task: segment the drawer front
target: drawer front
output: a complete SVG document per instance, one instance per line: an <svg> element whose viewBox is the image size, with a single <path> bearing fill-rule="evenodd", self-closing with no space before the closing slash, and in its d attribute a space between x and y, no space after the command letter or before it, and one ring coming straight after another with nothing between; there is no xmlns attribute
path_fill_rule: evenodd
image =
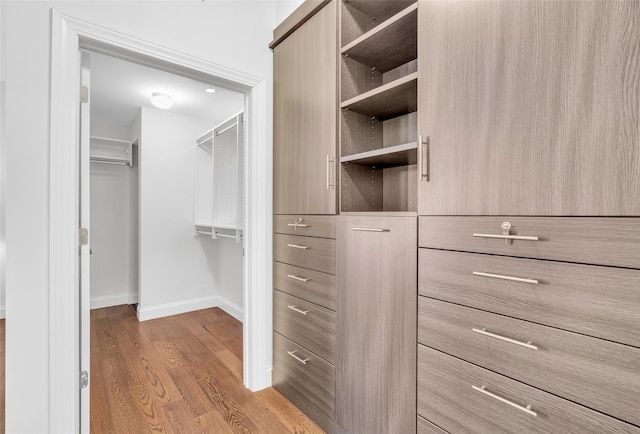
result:
<svg viewBox="0 0 640 434"><path fill-rule="evenodd" d="M274 232L276 233L315 237L335 239L336 229L336 216L304 215L274 215Z"/></svg>
<svg viewBox="0 0 640 434"><path fill-rule="evenodd" d="M636 427L561 398L418 344L418 414L451 433L514 433L565 434L588 433L620 433L639 434L640 429ZM515 407L508 402L520 407ZM525 411L530 404L530 409Z"/></svg>
<svg viewBox="0 0 640 434"><path fill-rule="evenodd" d="M274 262L273 277L275 288L286 293L290 294L332 310L336 310L336 276L329 274L298 267L292 265Z"/></svg>
<svg viewBox="0 0 640 434"><path fill-rule="evenodd" d="M421 217L419 219L419 246L433 248L555 260L591 264L640 268L640 218L512 217ZM530 237L538 237L538 241L528 240L519 240L507 241L497 238L486 238L487 235L502 235L502 222L509 222L511 235Z"/></svg>
<svg viewBox="0 0 640 434"><path fill-rule="evenodd" d="M417 420L417 434L448 434L447 432L434 425L418 415Z"/></svg>
<svg viewBox="0 0 640 434"><path fill-rule="evenodd" d="M333 419L335 412L335 367L286 338L274 332L274 351L273 386L288 398L302 410L316 420L313 416L319 413L324 413Z"/></svg>
<svg viewBox="0 0 640 434"><path fill-rule="evenodd" d="M418 341L423 344L547 391L635 424L640 424L640 414L637 407L640 402L640 349L515 319L424 297L419 297L418 324Z"/></svg>
<svg viewBox="0 0 640 434"><path fill-rule="evenodd" d="M335 335L336 313L299 298L274 290L273 305L273 326L276 331L335 365Z"/></svg>
<svg viewBox="0 0 640 434"><path fill-rule="evenodd" d="M624 269L468 253L444 251L420 248L419 253L419 294L448 301L597 337L640 347L640 270ZM514 277L525 281L509 280ZM473 273L484 273L490 276L480 275Z"/></svg>
<svg viewBox="0 0 640 434"><path fill-rule="evenodd" d="M318 238L297 236L281 234L274 234L274 260L280 262L301 267L319 271L335 275L335 240Z"/></svg>

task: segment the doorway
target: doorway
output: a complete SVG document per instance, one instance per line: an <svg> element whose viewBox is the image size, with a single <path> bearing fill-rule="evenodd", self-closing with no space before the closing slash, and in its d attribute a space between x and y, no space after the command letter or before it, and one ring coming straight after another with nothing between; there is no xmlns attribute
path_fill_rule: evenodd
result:
<svg viewBox="0 0 640 434"><path fill-rule="evenodd" d="M270 161L270 144L267 114L268 89L267 80L179 53L54 12L52 14L52 42L51 127L50 148L53 156L50 169L51 201L57 205L51 209L51 225L50 324L52 348L50 363L51 381L51 427L53 431L68 432L77 430L80 396L78 392L79 352L79 331L77 271L78 209L78 177L67 168L79 165L77 148L70 148L67 143L78 143L79 113L78 104L79 74L75 73L80 63L80 48L148 65L191 78L199 79L245 93L247 112L247 142L252 151L247 163L247 201L252 207L246 211L245 247L245 310L243 378L245 386L252 390L259 390L270 385L271 351L270 249L271 216Z"/></svg>

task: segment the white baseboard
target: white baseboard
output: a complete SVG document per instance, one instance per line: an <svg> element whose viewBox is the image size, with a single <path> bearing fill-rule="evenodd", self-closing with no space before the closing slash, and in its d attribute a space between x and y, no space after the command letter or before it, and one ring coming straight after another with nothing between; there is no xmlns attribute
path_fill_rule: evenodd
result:
<svg viewBox="0 0 640 434"><path fill-rule="evenodd" d="M137 293L133 294L121 294L91 298L90 303L90 309L96 309L127 304L133 304L138 303L138 294Z"/></svg>
<svg viewBox="0 0 640 434"><path fill-rule="evenodd" d="M218 295L205 297L160 305L148 307L138 306L137 316L139 321L145 321L209 308L218 307L231 315L235 318L242 322L244 315L243 309L225 298Z"/></svg>
<svg viewBox="0 0 640 434"><path fill-rule="evenodd" d="M6 307L4 306L0 306L0 319L5 319L6 317Z"/></svg>

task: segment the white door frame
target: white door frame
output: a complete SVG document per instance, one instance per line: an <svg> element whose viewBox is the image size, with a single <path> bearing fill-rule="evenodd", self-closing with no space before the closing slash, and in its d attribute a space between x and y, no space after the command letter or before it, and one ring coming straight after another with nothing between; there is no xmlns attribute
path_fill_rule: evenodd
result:
<svg viewBox="0 0 640 434"><path fill-rule="evenodd" d="M162 69L190 76L217 80L226 87L246 93L248 129L245 196L247 200L245 233L244 318L244 385L253 391L271 386L272 351L271 346L271 227L271 142L269 84L266 79L226 66L210 62L175 51L59 13L51 9L50 147L50 187L49 306L50 346L49 350L50 382L50 432L79 432L79 368L78 243L79 135L80 47L114 53L153 65L162 65Z"/></svg>

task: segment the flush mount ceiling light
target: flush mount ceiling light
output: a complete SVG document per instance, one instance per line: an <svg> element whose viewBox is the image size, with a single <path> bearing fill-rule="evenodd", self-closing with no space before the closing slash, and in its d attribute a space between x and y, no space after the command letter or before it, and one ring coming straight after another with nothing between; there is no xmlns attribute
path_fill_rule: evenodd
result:
<svg viewBox="0 0 640 434"><path fill-rule="evenodd" d="M171 107L173 103L170 95L168 94L158 92L154 92L150 100L153 105L158 108L163 109L167 109Z"/></svg>
<svg viewBox="0 0 640 434"><path fill-rule="evenodd" d="M211 94L216 92L217 91L213 88L208 88L204 91Z"/></svg>

